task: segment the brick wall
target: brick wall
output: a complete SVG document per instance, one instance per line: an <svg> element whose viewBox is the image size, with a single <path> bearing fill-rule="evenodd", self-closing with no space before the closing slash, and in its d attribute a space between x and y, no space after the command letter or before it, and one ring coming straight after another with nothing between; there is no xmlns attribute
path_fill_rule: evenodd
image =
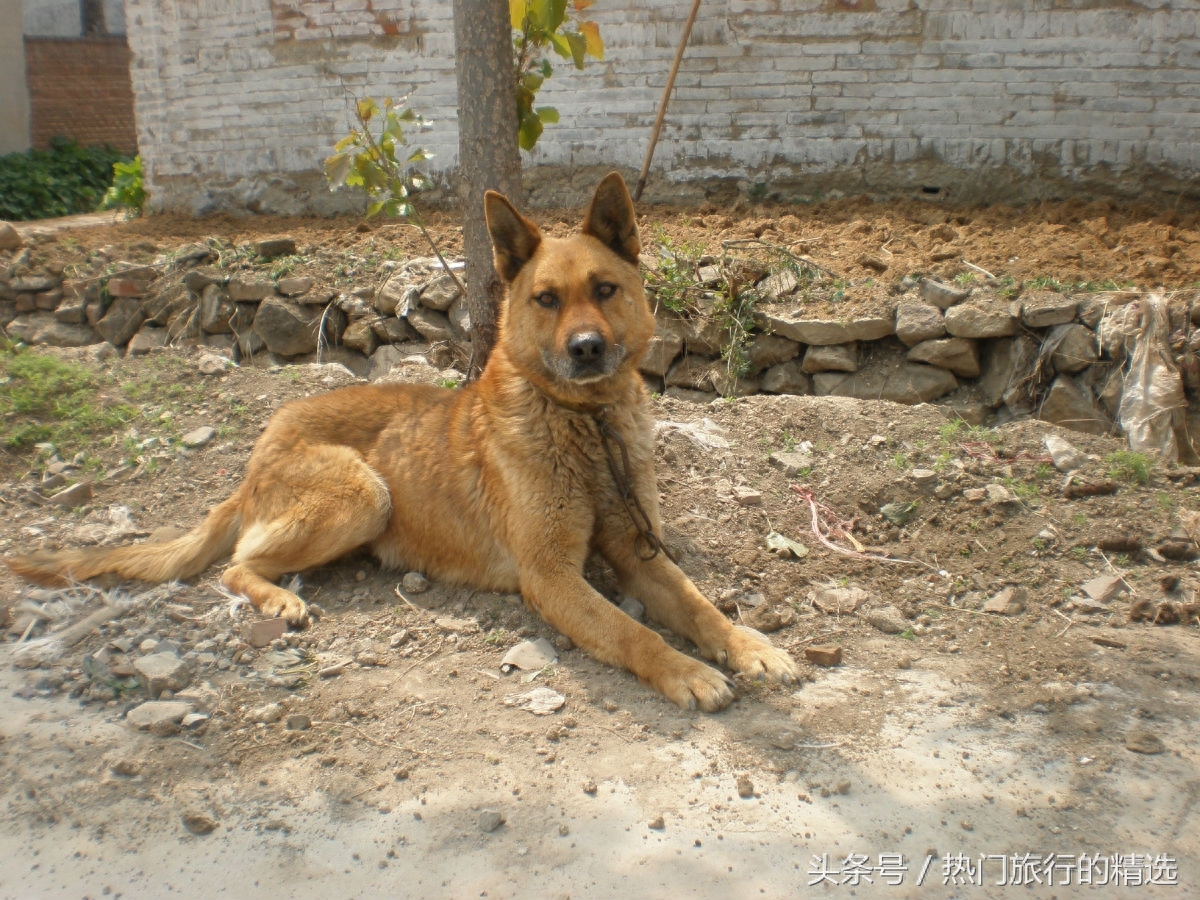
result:
<svg viewBox="0 0 1200 900"><path fill-rule="evenodd" d="M127 153L137 153L137 137L134 119L134 102L129 70L130 53L124 37L89 37L85 38L25 38L25 49L31 116L31 137L34 148L45 149L54 136L70 137L83 145L108 145Z"/></svg>
<svg viewBox="0 0 1200 900"><path fill-rule="evenodd" d="M646 195L654 200L721 194L807 198L835 193L934 193L954 199L1017 202L1088 192L1134 196L1196 190L1193 180L1200 171L1200 0L1031 0L1025 3L962 0L705 0L679 77ZM399 94L415 87L414 103L435 125L419 142L436 153L434 170L452 172L456 157L454 57L450 4L441 0L218 0L200 5L126 0L141 145L155 204L199 211L231 205L273 211L329 210L346 202L324 190L319 162L349 126L349 96ZM598 172L615 166L636 175L689 4L664 0L603 0L589 10L606 42L606 59L579 72L561 60L539 99L562 114L524 163L534 201L576 200Z"/></svg>

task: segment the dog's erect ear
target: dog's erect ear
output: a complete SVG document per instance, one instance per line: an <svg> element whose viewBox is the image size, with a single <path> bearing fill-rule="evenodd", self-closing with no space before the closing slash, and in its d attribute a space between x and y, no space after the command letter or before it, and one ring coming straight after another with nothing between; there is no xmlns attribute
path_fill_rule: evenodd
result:
<svg viewBox="0 0 1200 900"><path fill-rule="evenodd" d="M638 265L640 245L633 203L622 176L617 172L611 172L598 186L584 221L582 231L598 239L620 256L634 265Z"/></svg>
<svg viewBox="0 0 1200 900"><path fill-rule="evenodd" d="M511 283L536 251L543 238L537 226L521 215L505 196L490 190L485 193L484 200L485 217L493 245L495 269L504 281Z"/></svg>

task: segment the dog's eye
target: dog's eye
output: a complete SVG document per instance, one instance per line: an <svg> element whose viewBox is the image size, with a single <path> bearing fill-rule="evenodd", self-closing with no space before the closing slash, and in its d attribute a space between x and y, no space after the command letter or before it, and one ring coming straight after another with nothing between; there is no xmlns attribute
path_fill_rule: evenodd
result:
<svg viewBox="0 0 1200 900"><path fill-rule="evenodd" d="M551 309L557 308L559 304L559 299L555 293L551 291L544 291L534 296L534 301L544 308Z"/></svg>
<svg viewBox="0 0 1200 900"><path fill-rule="evenodd" d="M604 300L608 299L615 295L617 288L615 284L604 282L597 284L594 290L597 299Z"/></svg>

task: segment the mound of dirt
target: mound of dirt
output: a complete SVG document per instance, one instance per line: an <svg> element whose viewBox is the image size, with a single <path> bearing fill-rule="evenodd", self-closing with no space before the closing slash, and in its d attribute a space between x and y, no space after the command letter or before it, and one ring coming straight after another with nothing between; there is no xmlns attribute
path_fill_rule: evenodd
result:
<svg viewBox="0 0 1200 900"><path fill-rule="evenodd" d="M1114 896L1189 897L1200 883L1196 832L1200 650L1196 635L1198 470L1160 468L1107 439L1029 421L973 430L933 409L835 398L762 396L700 404L656 399L658 474L669 545L695 583L733 620L767 632L805 666L805 683L787 688L738 679L738 702L714 717L683 712L571 646L513 597L465 591L355 558L300 576L300 593L323 612L310 630L273 635L246 606L220 592L212 569L194 585L104 585L51 593L0 572L8 635L0 677L7 819L0 831L0 895L404 895L424 897L712 897L801 894L817 883L918 885L932 896L1000 897L1052 871L1058 896L1076 896L1102 863ZM124 361L68 353L136 417L55 458L49 449L0 456L0 554L66 544L126 541L193 525L237 484L259 430L280 402L351 381L341 367L233 368L202 375L199 350L167 350ZM844 203L807 209L646 213L646 227L680 241L806 240L805 252L871 291L859 255L887 248L900 269L952 278L963 258L998 275L1144 282L1150 268L1167 288L1196 281L1196 220L1066 204L1031 212ZM353 221L150 220L53 233L36 252L144 245L150 254L220 231L235 244L276 232L366 258L369 242L424 254L403 225L359 231ZM500 671L507 650L544 637L558 659L530 670ZM1073 444L1081 460L1070 474L1056 469L1044 439L1052 433ZM70 507L49 499L76 480L92 484ZM588 575L616 603L615 580L598 564ZM453 241L453 225L435 216L434 230ZM578 218L550 216L552 231Z"/></svg>

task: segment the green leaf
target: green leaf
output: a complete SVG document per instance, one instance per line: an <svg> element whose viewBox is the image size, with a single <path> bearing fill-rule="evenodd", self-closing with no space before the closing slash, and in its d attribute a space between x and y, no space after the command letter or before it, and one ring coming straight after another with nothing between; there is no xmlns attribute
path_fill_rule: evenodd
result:
<svg viewBox="0 0 1200 900"><path fill-rule="evenodd" d="M571 57L577 69L582 69L584 64L584 60L587 50L587 40L583 35L577 32L566 33L565 37L571 50Z"/></svg>
<svg viewBox="0 0 1200 900"><path fill-rule="evenodd" d="M522 150L528 151L532 150L541 134L543 130L542 121L535 115L524 118L520 123L519 130L519 145Z"/></svg>
<svg viewBox="0 0 1200 900"><path fill-rule="evenodd" d="M557 109L552 107L540 107L535 111L540 122L547 124L555 124L559 122L560 118Z"/></svg>
<svg viewBox="0 0 1200 900"><path fill-rule="evenodd" d="M366 212L366 217L369 218L373 217L379 213L384 207L386 205L386 201L380 200L369 202Z"/></svg>
<svg viewBox="0 0 1200 900"><path fill-rule="evenodd" d="M551 32L548 37L552 48L559 56L566 58L571 58L573 54L571 45L567 38L556 32Z"/></svg>
<svg viewBox="0 0 1200 900"><path fill-rule="evenodd" d="M325 158L323 166L326 178L331 190L336 189L347 183L347 179L353 169L353 158L341 153Z"/></svg>

